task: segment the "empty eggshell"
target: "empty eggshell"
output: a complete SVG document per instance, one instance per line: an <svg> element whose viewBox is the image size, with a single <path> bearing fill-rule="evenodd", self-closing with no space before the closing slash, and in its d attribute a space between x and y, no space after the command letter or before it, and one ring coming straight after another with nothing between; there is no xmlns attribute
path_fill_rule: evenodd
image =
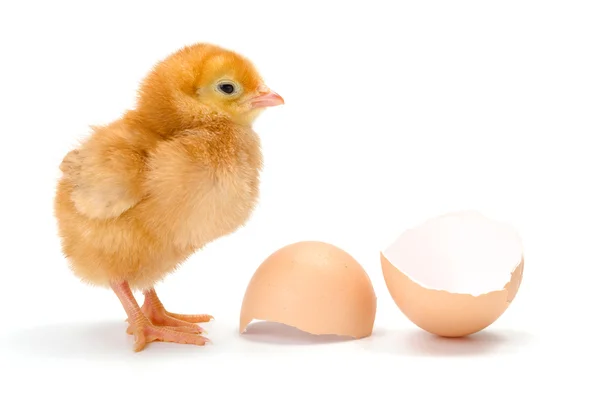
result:
<svg viewBox="0 0 600 400"><path fill-rule="evenodd" d="M490 219L475 211L463 211L432 218L421 225L403 232L380 256L383 274L388 289L396 304L409 320L428 332L444 337L460 337L475 333L487 327L499 318L507 309L520 287L524 266L523 249L519 235L510 226Z"/></svg>
<svg viewBox="0 0 600 400"><path fill-rule="evenodd" d="M350 255L336 246L326 243L314 241L304 241L288 245L278 250L271 255L259 266L248 285L242 304L240 318L240 333L244 332L249 323L254 319L282 323L312 334L332 334L352 337L357 339L371 335L373 328L376 310L376 296L370 279L360 264Z"/></svg>

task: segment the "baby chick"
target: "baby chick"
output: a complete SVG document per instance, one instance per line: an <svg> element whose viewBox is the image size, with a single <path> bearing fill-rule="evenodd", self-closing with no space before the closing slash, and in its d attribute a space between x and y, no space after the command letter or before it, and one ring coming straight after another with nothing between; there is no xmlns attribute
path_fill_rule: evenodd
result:
<svg viewBox="0 0 600 400"><path fill-rule="evenodd" d="M153 286L174 270L191 255L211 241L233 232L247 222L257 202L262 158L259 136L251 129L256 117L267 107L283 104L283 98L268 88L251 62L239 54L213 45L200 43L181 49L157 64L140 85L136 107L124 113L121 118L104 126L94 127L91 135L76 149L66 155L60 166L62 176L57 185L54 207L63 252L74 274L87 283L112 289L122 304L128 317L128 332L135 337L134 351L140 351L152 340L203 345L208 339L200 334L204 331L196 324L213 318L209 315L181 315L167 311L157 296ZM141 309L131 291L142 290L145 299Z"/></svg>

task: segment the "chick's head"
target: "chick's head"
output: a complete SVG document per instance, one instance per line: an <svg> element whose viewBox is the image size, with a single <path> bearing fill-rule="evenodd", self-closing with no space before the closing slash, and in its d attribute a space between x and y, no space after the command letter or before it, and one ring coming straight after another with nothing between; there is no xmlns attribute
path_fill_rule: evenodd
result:
<svg viewBox="0 0 600 400"><path fill-rule="evenodd" d="M266 86L259 74L249 61L234 53L228 52L210 58L197 79L196 92L200 103L212 109L221 111L231 117L235 122L246 125L251 125L258 115L267 107L283 104L283 98Z"/></svg>
<svg viewBox="0 0 600 400"><path fill-rule="evenodd" d="M182 49L157 64L140 87L138 102L139 112L162 134L194 126L217 115L223 116L240 125L250 126L265 108L284 104L283 98L267 86L253 64L249 60L237 53L210 44L196 44Z"/></svg>

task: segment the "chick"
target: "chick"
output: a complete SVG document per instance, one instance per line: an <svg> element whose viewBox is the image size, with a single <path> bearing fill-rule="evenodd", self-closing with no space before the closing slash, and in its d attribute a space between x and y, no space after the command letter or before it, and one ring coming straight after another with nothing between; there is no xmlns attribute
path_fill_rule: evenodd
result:
<svg viewBox="0 0 600 400"><path fill-rule="evenodd" d="M54 207L63 252L74 274L88 284L112 289L124 307L129 325L127 332L135 336L134 351L140 351L150 342L161 341L202 345L208 340L197 323L210 321L211 315L182 315L166 311L153 287L168 274L174 271L191 255L213 240L233 232L247 222L257 203L259 192L259 177L263 162L259 138L252 128L253 123L264 108L284 104L283 98L268 88L251 62L235 52L210 44L200 43L182 48L157 64L140 85L136 106L108 125L92 127L92 132L78 147L67 154L60 165L62 175L57 185ZM141 308L132 294L136 289L144 293L144 302Z"/></svg>

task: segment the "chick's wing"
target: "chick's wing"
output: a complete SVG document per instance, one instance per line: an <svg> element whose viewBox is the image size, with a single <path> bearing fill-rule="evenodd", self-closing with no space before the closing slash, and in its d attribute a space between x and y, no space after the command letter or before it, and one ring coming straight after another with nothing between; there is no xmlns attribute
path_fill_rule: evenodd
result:
<svg viewBox="0 0 600 400"><path fill-rule="evenodd" d="M132 134L123 128L112 126L96 129L93 135L78 148L68 153L61 163L60 168L63 173L63 178L71 183L72 189L71 198L78 212L90 218L99 219L105 219L117 217L137 204L143 198L142 181L145 169L145 149Z"/></svg>

